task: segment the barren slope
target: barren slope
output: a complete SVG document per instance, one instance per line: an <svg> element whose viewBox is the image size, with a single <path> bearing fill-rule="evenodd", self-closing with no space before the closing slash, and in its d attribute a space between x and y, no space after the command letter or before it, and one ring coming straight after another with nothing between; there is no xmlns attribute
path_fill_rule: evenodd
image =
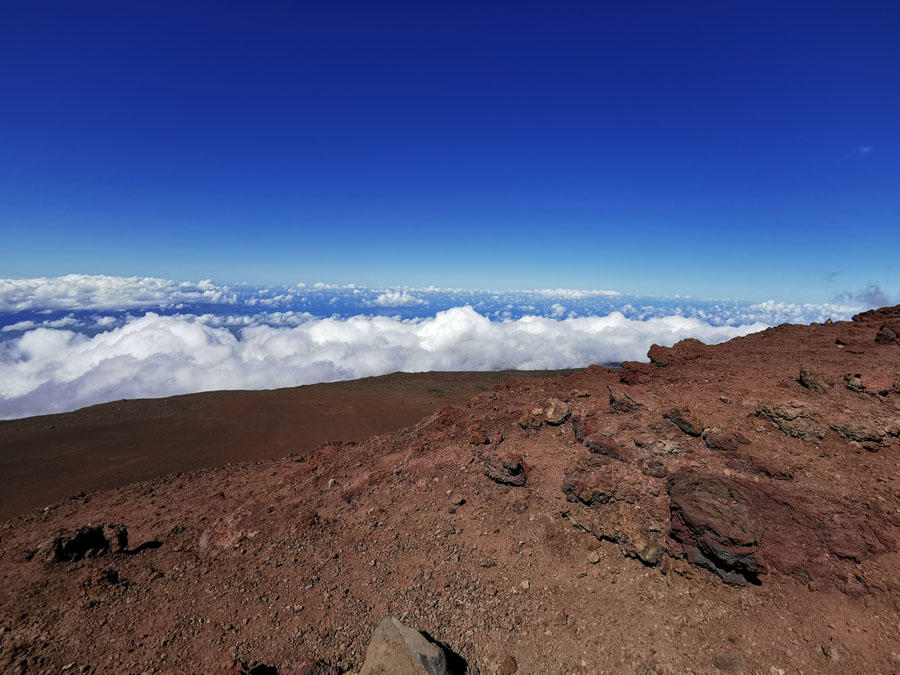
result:
<svg viewBox="0 0 900 675"><path fill-rule="evenodd" d="M358 441L412 424L447 404L459 404L511 377L538 377L552 375L552 371L503 371L489 372L396 373L384 376L266 391L219 391L158 399L128 400L94 406L69 413L0 422L0 519L8 518L77 493L109 489L170 473L248 461L311 453L319 444L331 440Z"/></svg>

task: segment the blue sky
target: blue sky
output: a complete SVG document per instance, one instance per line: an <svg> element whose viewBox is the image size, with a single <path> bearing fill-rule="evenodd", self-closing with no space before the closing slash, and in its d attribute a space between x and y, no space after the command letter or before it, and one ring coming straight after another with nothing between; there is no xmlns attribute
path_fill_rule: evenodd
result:
<svg viewBox="0 0 900 675"><path fill-rule="evenodd" d="M884 2L523 2L307 3L303 2L81 3L36 1L5 5L0 30L0 228L0 277L23 277L83 273L260 283L313 282L512 288L594 288L641 294L820 302L876 284L892 299L900 296L897 250L900 243L900 4Z"/></svg>

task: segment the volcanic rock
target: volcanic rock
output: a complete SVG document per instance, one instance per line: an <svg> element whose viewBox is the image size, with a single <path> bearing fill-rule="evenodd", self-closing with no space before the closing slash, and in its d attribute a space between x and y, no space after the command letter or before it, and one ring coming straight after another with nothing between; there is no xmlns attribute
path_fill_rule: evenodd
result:
<svg viewBox="0 0 900 675"><path fill-rule="evenodd" d="M500 451L484 453L482 457L484 464L484 472L487 477L498 483L519 487L524 486L527 478L525 465L521 456L510 451Z"/></svg>
<svg viewBox="0 0 900 675"><path fill-rule="evenodd" d="M673 409L663 415L666 418L670 420L680 429L688 435L698 437L703 433L704 427L703 423L692 413L690 409L685 408L683 409Z"/></svg>
<svg viewBox="0 0 900 675"><path fill-rule="evenodd" d="M128 534L125 526L117 522L112 524L82 527L74 531L65 532L42 542L38 547L36 557L49 563L68 562L97 557L111 553L117 553L126 550L128 545Z"/></svg>
<svg viewBox="0 0 900 675"><path fill-rule="evenodd" d="M807 406L797 401L790 401L785 403L759 404L756 409L756 416L769 420L773 426L786 435L804 440L813 443L821 442L827 431L827 427L812 417Z"/></svg>
<svg viewBox="0 0 900 675"><path fill-rule="evenodd" d="M645 475L657 478L663 478L667 475L668 471L665 465L657 459L652 458L641 463L641 470Z"/></svg>
<svg viewBox="0 0 900 675"><path fill-rule="evenodd" d="M750 443L744 436L737 432L723 429L715 427L704 430L702 437L708 449L729 452L735 452L742 446Z"/></svg>
<svg viewBox="0 0 900 675"><path fill-rule="evenodd" d="M636 459L637 455L636 451L632 446L621 443L613 437L598 433L593 433L584 440L584 445L593 453L604 455L623 461L630 461Z"/></svg>
<svg viewBox="0 0 900 675"><path fill-rule="evenodd" d="M882 324L877 333L874 341L879 344L896 344L900 343L900 321L894 321L892 322Z"/></svg>
<svg viewBox="0 0 900 675"><path fill-rule="evenodd" d="M528 412L523 414L518 420L518 425L523 429L539 429L543 426L544 420L544 408L533 408Z"/></svg>
<svg viewBox="0 0 900 675"><path fill-rule="evenodd" d="M704 356L707 352L707 346L702 342L693 338L689 338L678 342L671 348L666 348L655 344L651 346L647 356L653 364L658 367L664 367L675 363L693 360Z"/></svg>
<svg viewBox="0 0 900 675"><path fill-rule="evenodd" d="M633 361L624 361L621 365L621 370L619 374L620 380L623 384L633 385L638 384L646 384L651 380L654 369L654 365L650 363L637 362Z"/></svg>
<svg viewBox="0 0 900 675"><path fill-rule="evenodd" d="M477 422L467 426L467 439L470 444L475 445L485 445L491 442L489 437L482 429L482 424Z"/></svg>
<svg viewBox="0 0 900 675"><path fill-rule="evenodd" d="M555 426L563 424L571 416L571 409L562 401L556 398L551 398L543 410L543 415L544 419L548 425Z"/></svg>
<svg viewBox="0 0 900 675"><path fill-rule="evenodd" d="M448 675L446 655L441 647L429 641L419 632L402 624L395 617L388 617L378 625L367 648L365 661L359 675Z"/></svg>
<svg viewBox="0 0 900 675"><path fill-rule="evenodd" d="M724 478L700 476L689 471L681 471L671 478L669 491L672 511L672 536L681 543L689 560L715 573L726 583L740 585L758 581L759 575L765 572L765 568L756 558L758 551L758 530L749 501L736 485Z"/></svg>
<svg viewBox="0 0 900 675"><path fill-rule="evenodd" d="M579 459L566 469L562 488L567 500L574 505L564 515L574 525L591 533L599 539L615 542L624 556L638 559L646 565L657 565L666 553L665 539L661 534L668 522L668 516L665 495L642 474L627 469L624 464L599 456Z"/></svg>
<svg viewBox="0 0 900 675"><path fill-rule="evenodd" d="M830 385L821 374L809 368L801 368L799 373L798 382L806 388L818 393L825 393L830 389Z"/></svg>
<svg viewBox="0 0 900 675"><path fill-rule="evenodd" d="M886 430L881 426L870 420L853 419L833 424L830 427L835 431L843 438L859 442L875 442L880 443L884 438L886 434Z"/></svg>
<svg viewBox="0 0 900 675"><path fill-rule="evenodd" d="M667 348L659 345L652 344L648 352L648 357L653 365L657 367L666 367L674 358L671 348Z"/></svg>
<svg viewBox="0 0 900 675"><path fill-rule="evenodd" d="M633 413L646 407L621 388L616 386L608 386L610 406L613 410L625 413Z"/></svg>
<svg viewBox="0 0 900 675"><path fill-rule="evenodd" d="M857 393L865 393L865 386L862 382L860 374L846 374L844 377L846 388Z"/></svg>

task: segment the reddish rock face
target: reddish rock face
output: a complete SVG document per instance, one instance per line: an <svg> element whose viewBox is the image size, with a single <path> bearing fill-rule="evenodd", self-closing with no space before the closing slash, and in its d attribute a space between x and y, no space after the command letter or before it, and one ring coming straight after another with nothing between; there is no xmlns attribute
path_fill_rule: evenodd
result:
<svg viewBox="0 0 900 675"><path fill-rule="evenodd" d="M736 452L743 446L749 444L749 440L739 433L734 431L725 430L717 427L704 430L702 437L708 449L729 452Z"/></svg>
<svg viewBox="0 0 900 675"><path fill-rule="evenodd" d="M620 381L624 384L632 385L639 384L645 384L649 382L655 369L653 363L647 363L630 361L623 362L619 373Z"/></svg>
<svg viewBox="0 0 900 675"><path fill-rule="evenodd" d="M684 470L673 477L669 486L672 514L672 537L682 544L688 561L711 570L727 583L739 585L758 582L759 576L765 572L765 568L756 557L759 549L758 528L751 503L736 485L726 479L700 476Z"/></svg>
<svg viewBox="0 0 900 675"><path fill-rule="evenodd" d="M853 593L868 587L868 583L856 568L856 564L876 555L896 550L896 540L890 532L892 527L878 507L866 509L854 505L837 503L817 495L793 495L787 491L759 482L701 475L687 469L670 477L669 490L672 512L672 537L682 545L687 561L708 568L729 584L759 583L761 575L774 570L822 589L831 588Z"/></svg>
<svg viewBox="0 0 900 675"><path fill-rule="evenodd" d="M678 342L671 348L667 348L656 345L652 345L648 353L648 357L653 364L658 367L664 367L675 363L693 360L701 357L707 354L709 348L702 342L693 338L689 338Z"/></svg>

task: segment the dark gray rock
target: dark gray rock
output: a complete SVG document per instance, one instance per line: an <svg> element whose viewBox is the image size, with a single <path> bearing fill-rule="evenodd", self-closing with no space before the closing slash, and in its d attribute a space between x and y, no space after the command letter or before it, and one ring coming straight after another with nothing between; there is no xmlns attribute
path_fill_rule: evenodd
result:
<svg viewBox="0 0 900 675"><path fill-rule="evenodd" d="M374 632L366 653L366 658L359 675L448 675L446 655L440 646L430 641L419 632L402 624L395 617L388 617L381 622Z"/></svg>

